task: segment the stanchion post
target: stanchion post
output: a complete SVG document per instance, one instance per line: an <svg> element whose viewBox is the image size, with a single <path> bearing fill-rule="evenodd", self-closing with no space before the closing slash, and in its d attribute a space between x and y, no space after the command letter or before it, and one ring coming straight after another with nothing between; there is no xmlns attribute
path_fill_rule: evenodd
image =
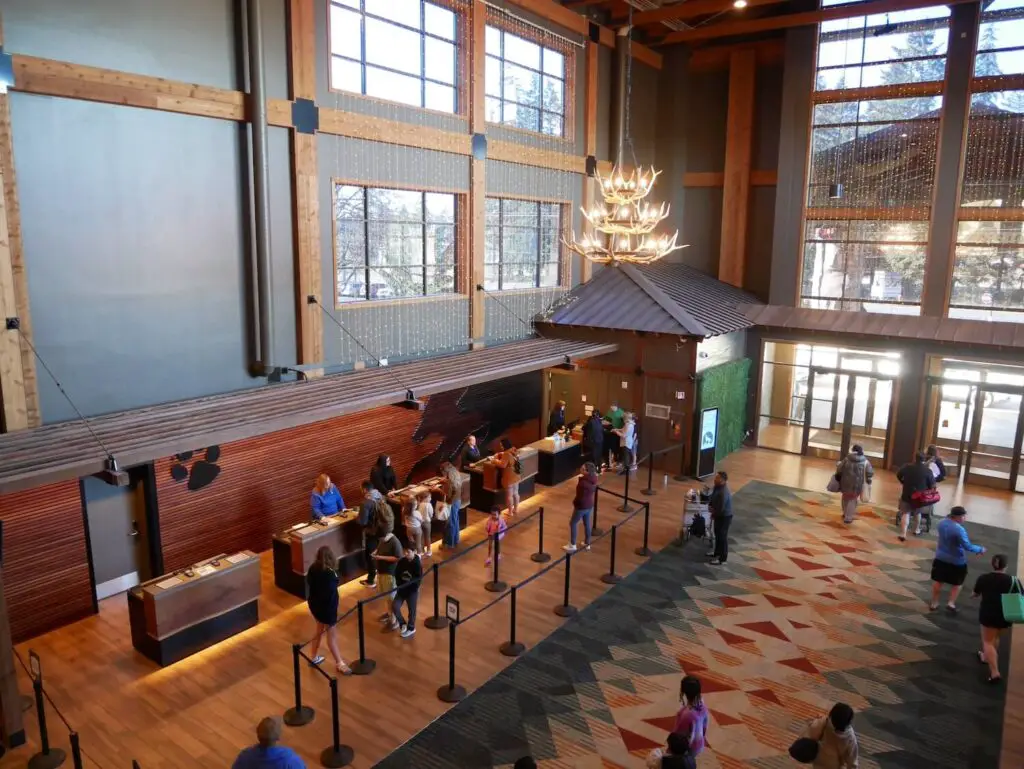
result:
<svg viewBox="0 0 1024 769"><path fill-rule="evenodd" d="M69 736L73 765L74 769L83 769L83 762L78 732L70 731Z"/></svg>
<svg viewBox="0 0 1024 769"><path fill-rule="evenodd" d="M302 644L292 644L294 689L295 701L294 707L287 709L283 716L283 721L286 725L294 727L306 725L314 719L315 713L314 709L303 705L301 687L301 667L300 663Z"/></svg>
<svg viewBox="0 0 1024 769"><path fill-rule="evenodd" d="M539 523L538 526L538 548L536 552L530 556L532 561L538 563L544 563L550 561L551 555L544 551L544 520L545 508L541 506L538 512Z"/></svg>
<svg viewBox="0 0 1024 769"><path fill-rule="evenodd" d="M358 601L357 606L358 635L359 659L350 666L354 675L368 675L372 673L375 668L376 664L374 660L366 658L365 649L364 607L364 601Z"/></svg>
<svg viewBox="0 0 1024 769"><path fill-rule="evenodd" d="M647 496L652 496L657 494L657 492L653 486L653 474L654 452L649 452L647 459L648 469L647 487L640 492Z"/></svg>
<svg viewBox="0 0 1024 769"><path fill-rule="evenodd" d="M689 479L685 472L685 448L683 444L680 444L680 466L679 473L674 478L674 480L682 482L688 481Z"/></svg>
<svg viewBox="0 0 1024 769"><path fill-rule="evenodd" d="M30 758L28 765L29 769L55 769L64 763L66 755L63 750L50 746L49 741L45 715L42 679L41 675L33 677L33 687L34 691L41 751Z"/></svg>
<svg viewBox="0 0 1024 769"><path fill-rule="evenodd" d="M563 602L554 608L554 613L559 616L564 617L571 617L577 613L577 609L570 604L571 563L573 553L567 553L565 562L564 583Z"/></svg>
<svg viewBox="0 0 1024 769"><path fill-rule="evenodd" d="M629 500L630 474L628 469L625 478L625 484L624 495L622 505L617 508L618 511L627 513L632 512L633 508L629 505Z"/></svg>
<svg viewBox="0 0 1024 769"><path fill-rule="evenodd" d="M437 691L437 695L440 700L447 703L455 703L461 701L466 695L466 691L464 687L460 686L455 683L456 649L456 635L457 623L449 623L449 674L448 683L440 687Z"/></svg>
<svg viewBox="0 0 1024 769"><path fill-rule="evenodd" d="M617 534L618 526L611 527L611 540L610 557L609 572L601 577L601 581L607 584L615 584L621 581L622 577L615 572L616 564Z"/></svg>
<svg viewBox="0 0 1024 769"><path fill-rule="evenodd" d="M517 607L517 586L513 586L511 590L510 601L510 630L508 642L504 643L499 647L499 651L505 656L513 657L517 657L525 651L525 647L522 643L518 643L516 639Z"/></svg>
<svg viewBox="0 0 1024 769"><path fill-rule="evenodd" d="M634 551L636 555L647 557L653 553L649 548L649 535L650 513L650 502L644 504L644 518L643 541L642 546L635 549Z"/></svg>
<svg viewBox="0 0 1024 769"><path fill-rule="evenodd" d="M350 746L341 744L340 737L340 709L338 691L338 680L333 676L330 680L330 694L332 702L332 716L333 738L332 745L323 750L320 757L321 765L330 769L337 769L351 764L354 757L354 750Z"/></svg>
<svg viewBox="0 0 1024 769"><path fill-rule="evenodd" d="M593 537L598 537L604 534L604 530L598 526L598 518L600 494L600 486L595 494L592 525L591 532Z"/></svg>
<svg viewBox="0 0 1024 769"><path fill-rule="evenodd" d="M508 585L504 582L500 580L500 561L501 535L500 532L493 535L493 579L483 585L488 592L494 592L498 593L503 592L507 589Z"/></svg>
<svg viewBox="0 0 1024 769"><path fill-rule="evenodd" d="M439 614L439 564L435 562L432 566L431 570L433 577L433 599L434 611L433 616L429 617L425 620L424 624L428 629L437 630L442 629L448 626L449 622L448 617Z"/></svg>

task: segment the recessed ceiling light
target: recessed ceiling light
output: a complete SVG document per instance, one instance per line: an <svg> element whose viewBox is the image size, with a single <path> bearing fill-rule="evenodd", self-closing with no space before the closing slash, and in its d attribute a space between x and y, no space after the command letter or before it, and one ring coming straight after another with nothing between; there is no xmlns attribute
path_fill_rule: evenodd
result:
<svg viewBox="0 0 1024 769"><path fill-rule="evenodd" d="M734 8L738 9L742 9L748 6L747 0L734 0Z"/></svg>

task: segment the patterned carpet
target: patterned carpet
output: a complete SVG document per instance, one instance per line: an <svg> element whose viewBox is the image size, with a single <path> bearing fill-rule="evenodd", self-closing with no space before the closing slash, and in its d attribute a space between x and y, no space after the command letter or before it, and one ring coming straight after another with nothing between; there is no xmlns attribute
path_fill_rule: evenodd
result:
<svg viewBox="0 0 1024 769"><path fill-rule="evenodd" d="M985 669L974 658L978 634L975 605L965 596L960 615L929 614L924 603L935 535L898 543L889 510L865 511L852 527L842 526L835 496L752 482L735 495L730 561L723 569L706 565L701 542L670 546L378 765L383 769L507 766L523 754L532 754L541 767L641 767L649 749L660 746L673 722L681 674L700 676L712 717L708 738L712 748L699 758L700 769L787 769L795 765L785 751L803 725L841 699L855 708L862 769L992 769L998 765L1005 689L984 684ZM1017 532L967 523L973 540L1016 560ZM987 568L987 556L973 559L968 584Z"/></svg>

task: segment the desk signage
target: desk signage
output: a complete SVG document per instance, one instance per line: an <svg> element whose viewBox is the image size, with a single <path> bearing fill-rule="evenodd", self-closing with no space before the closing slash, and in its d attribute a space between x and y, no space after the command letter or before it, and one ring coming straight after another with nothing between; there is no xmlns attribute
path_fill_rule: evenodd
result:
<svg viewBox="0 0 1024 769"><path fill-rule="evenodd" d="M459 623L460 613L460 608L459 601L447 594L446 599L446 616L452 623L457 624Z"/></svg>

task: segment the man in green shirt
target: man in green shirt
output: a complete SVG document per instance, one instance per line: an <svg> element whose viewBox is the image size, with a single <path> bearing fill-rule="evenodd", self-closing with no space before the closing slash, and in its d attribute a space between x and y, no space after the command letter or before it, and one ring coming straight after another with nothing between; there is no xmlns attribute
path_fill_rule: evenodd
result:
<svg viewBox="0 0 1024 769"><path fill-rule="evenodd" d="M619 407L618 403L613 401L609 410L606 415L606 419L612 429L622 429L625 422L625 412Z"/></svg>

